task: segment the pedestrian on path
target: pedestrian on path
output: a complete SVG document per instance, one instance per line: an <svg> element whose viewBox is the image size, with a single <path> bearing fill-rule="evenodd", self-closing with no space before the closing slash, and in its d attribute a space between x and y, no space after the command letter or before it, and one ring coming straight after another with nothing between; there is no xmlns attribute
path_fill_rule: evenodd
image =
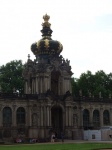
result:
<svg viewBox="0 0 112 150"><path fill-rule="evenodd" d="M64 141L64 135L62 131L61 133L61 139L63 143Z"/></svg>
<svg viewBox="0 0 112 150"><path fill-rule="evenodd" d="M51 142L54 142L55 140L55 135L54 131L51 135Z"/></svg>

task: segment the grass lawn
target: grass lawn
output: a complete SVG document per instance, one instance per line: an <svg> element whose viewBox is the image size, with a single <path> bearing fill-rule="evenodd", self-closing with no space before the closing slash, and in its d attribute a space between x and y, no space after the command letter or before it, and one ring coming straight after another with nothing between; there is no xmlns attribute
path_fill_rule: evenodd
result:
<svg viewBox="0 0 112 150"><path fill-rule="evenodd" d="M0 146L0 150L97 150L103 148L112 148L112 144L108 143L65 143L61 144L63 143L57 144L59 143L56 143L52 144L31 144L27 145L23 144L13 145L5 145L1 146L3 145Z"/></svg>

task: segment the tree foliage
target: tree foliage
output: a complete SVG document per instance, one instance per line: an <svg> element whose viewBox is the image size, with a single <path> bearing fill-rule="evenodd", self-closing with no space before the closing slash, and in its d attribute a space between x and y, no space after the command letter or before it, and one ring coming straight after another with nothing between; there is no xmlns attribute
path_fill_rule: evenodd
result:
<svg viewBox="0 0 112 150"><path fill-rule="evenodd" d="M12 61L6 64L7 65L2 65L0 68L0 82L1 92L6 93L12 93L16 91L21 92L19 93L23 93L24 80L23 79L22 75L23 69L23 65L21 60L14 60L16 61Z"/></svg>
<svg viewBox="0 0 112 150"><path fill-rule="evenodd" d="M107 75L104 71L100 70L101 71L98 71L94 74L93 74L89 71L85 72L87 73L82 73L79 79L74 79L73 77L72 82L72 87L73 95L74 93L77 97L77 94L79 97L80 93L79 95L80 92L78 91L81 91L83 96L99 96L99 93L101 93L102 97L108 97L110 93L112 96L112 73L108 74Z"/></svg>

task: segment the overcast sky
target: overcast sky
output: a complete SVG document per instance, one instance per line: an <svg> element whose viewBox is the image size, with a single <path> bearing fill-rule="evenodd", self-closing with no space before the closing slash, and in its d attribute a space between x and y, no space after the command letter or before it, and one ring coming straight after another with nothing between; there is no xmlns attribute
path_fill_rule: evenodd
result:
<svg viewBox="0 0 112 150"><path fill-rule="evenodd" d="M52 35L52 39L60 41L63 45L63 50L62 54L65 59L68 58L70 62L74 76L74 77L79 78L80 75L88 70L90 70L93 74L99 70L104 70L107 74L112 72L112 0L0 0L0 66L12 60L17 60L22 59L23 63L27 61L27 55L30 54L32 60L35 58L33 54L30 49L31 44L41 39L41 34L40 30L42 29L43 15L47 13L50 17L51 28L53 31Z"/></svg>

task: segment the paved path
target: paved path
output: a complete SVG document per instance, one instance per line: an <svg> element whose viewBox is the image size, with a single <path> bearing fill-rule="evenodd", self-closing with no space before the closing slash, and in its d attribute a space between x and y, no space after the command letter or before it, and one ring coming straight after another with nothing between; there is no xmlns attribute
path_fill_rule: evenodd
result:
<svg viewBox="0 0 112 150"><path fill-rule="evenodd" d="M112 141L97 141L93 140L95 141L91 140L64 140L65 143L112 143ZM61 140L60 141L61 143Z"/></svg>

